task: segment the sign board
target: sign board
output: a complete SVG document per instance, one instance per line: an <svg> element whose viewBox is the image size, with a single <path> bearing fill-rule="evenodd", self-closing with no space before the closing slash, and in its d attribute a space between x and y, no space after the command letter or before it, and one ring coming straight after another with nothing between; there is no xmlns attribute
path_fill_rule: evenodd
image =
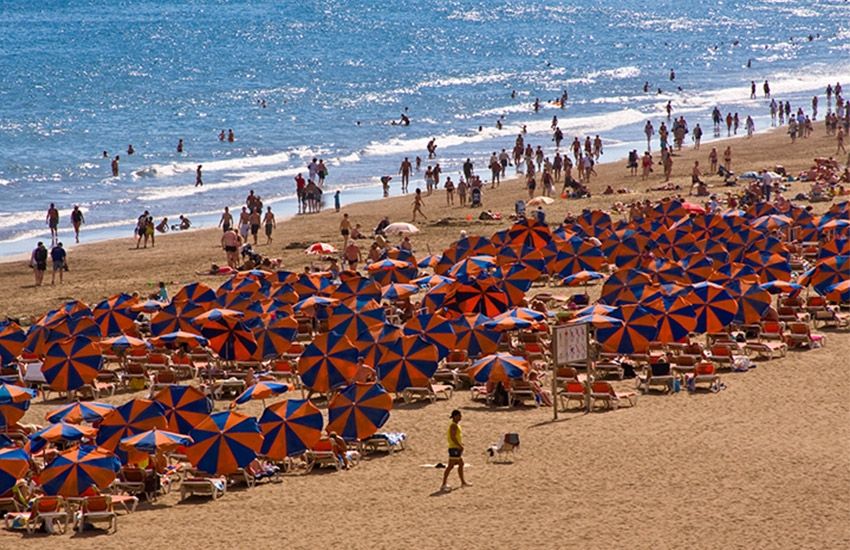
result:
<svg viewBox="0 0 850 550"><path fill-rule="evenodd" d="M559 325L554 327L555 349L555 366L562 366L573 362L586 361L588 357L588 345L587 324L580 324L578 325Z"/></svg>

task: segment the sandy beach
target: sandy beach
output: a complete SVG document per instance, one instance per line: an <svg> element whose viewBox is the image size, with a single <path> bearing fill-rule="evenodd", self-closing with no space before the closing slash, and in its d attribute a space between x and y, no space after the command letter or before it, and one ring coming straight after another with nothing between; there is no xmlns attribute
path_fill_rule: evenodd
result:
<svg viewBox="0 0 850 550"><path fill-rule="evenodd" d="M285 476L283 482L230 492L217 502L194 501L178 504L174 493L119 519L117 535L25 536L0 529L0 548L93 548L97 547L256 548L277 544L287 548L538 548L627 546L633 548L840 548L850 546L850 502L846 489L850 483L850 382L846 370L850 332L826 331L826 347L757 364L750 372L722 374L728 389L718 393L642 395L636 407L603 413L566 413L553 423L551 408L490 409L458 391L451 400L425 405L397 405L385 429L408 433L408 449L390 456L372 456L348 472ZM133 238L69 247L70 270L63 285L33 288L31 271L20 260L0 264L6 292L0 300L0 316L31 318L74 297L92 303L119 291L151 293L161 280L173 291L196 279L216 287L224 278L194 275L224 261L217 230L209 229L157 237L157 247L136 251ZM439 253L464 231L485 236L509 226L514 201L528 196L518 179L484 191L484 207L504 214L504 222L478 222L479 209L448 207L442 189L426 199L424 210L429 218L412 239L416 254ZM836 141L817 123L813 137L791 144L784 129L730 140L736 172L783 165L791 175L810 166L814 157L832 155ZM647 190L661 184L660 165L649 180L629 176L623 160L598 165L591 199L558 201L545 209L550 224L557 224L567 212L672 194ZM302 247L320 240L340 247L339 214L330 209L320 214L298 216L278 224L273 245L257 248L263 254L282 259L284 267L297 272L311 261ZM443 460L449 411L462 409L470 487L439 493L441 471L422 466ZM369 233L384 214L392 221L411 221L412 195L345 206L341 209ZM674 157L673 179L686 196L694 159L707 166L710 147L725 148L726 140L683 150ZM512 465L488 465L484 450L504 432L519 432L522 449ZM45 412L58 404L37 401L23 421L41 423ZM634 192L606 197L600 193L608 185ZM710 177L710 192L726 193L718 177ZM808 184L794 183L788 197L808 189ZM262 406L254 401L242 410L259 415ZM119 404L133 395L124 393L106 400Z"/></svg>

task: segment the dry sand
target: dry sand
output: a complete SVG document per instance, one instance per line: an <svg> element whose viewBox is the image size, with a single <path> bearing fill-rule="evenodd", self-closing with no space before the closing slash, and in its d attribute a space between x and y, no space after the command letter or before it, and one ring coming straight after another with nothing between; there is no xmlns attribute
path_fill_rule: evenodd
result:
<svg viewBox="0 0 850 550"><path fill-rule="evenodd" d="M370 458L350 472L287 477L283 482L230 493L217 502L194 501L178 505L174 494L121 519L116 536L27 537L0 530L0 548L56 547L245 548L276 546L295 548L351 547L356 548L536 548L621 546L640 548L845 548L850 546L850 457L850 380L847 375L850 334L829 332L825 349L789 353L786 359L763 362L748 373L723 375L728 388L716 394L643 395L635 408L605 413L568 413L553 423L550 409L488 409L459 392L450 400L422 406L398 406L385 429L408 433L409 449L389 457ZM155 249L133 251L130 239L75 247L70 254L72 271L63 287L33 289L29 271L19 262L0 265L0 275L9 293L0 300L0 315L35 315L71 297L94 301L118 291L153 292L155 281L166 280L174 292L178 284L198 279L193 272L223 261L216 229L162 237ZM829 156L836 146L818 124L815 137L791 145L782 131L731 141L737 170L782 164L793 173L808 166L814 156ZM466 221L467 210L445 208L444 192L426 199L426 212L431 218L452 217L448 225L421 224L423 232L413 239L416 250L439 252L465 228L470 234L490 234L508 223ZM309 260L299 251L280 250L287 242L323 240L339 245L338 214L299 216L278 226L275 245L260 250L283 258L290 269L298 269ZM470 486L443 494L437 492L442 471L420 467L445 459L445 433L451 408L462 409ZM344 207L353 219L370 229L384 213L394 221L409 221L412 198L406 197ZM488 465L483 450L506 431L519 432L523 447L514 465ZM607 183L639 190L659 183L658 175L648 185L627 176L623 161L601 166L591 188L598 193ZM559 202L546 209L550 223L585 207L608 207L612 201L663 195L639 192L632 195ZM526 196L519 182L505 182L498 191L485 190L486 207L510 213L514 199ZM694 158L706 164L711 145L704 144L701 151L686 151L675 159L674 182L687 183ZM55 403L34 405L24 421L39 422ZM253 404L244 410L258 414L261 406ZM131 397L125 394L110 400L119 403ZM214 286L219 278L201 277Z"/></svg>

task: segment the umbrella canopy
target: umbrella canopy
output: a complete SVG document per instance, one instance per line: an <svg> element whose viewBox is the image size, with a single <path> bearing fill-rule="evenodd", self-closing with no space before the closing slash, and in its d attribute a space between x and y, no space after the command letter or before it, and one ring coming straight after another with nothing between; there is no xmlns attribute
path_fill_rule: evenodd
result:
<svg viewBox="0 0 850 550"><path fill-rule="evenodd" d="M484 323L486 328L500 332L506 332L531 328L534 324L533 322L525 319L513 317L505 317L500 315Z"/></svg>
<svg viewBox="0 0 850 550"><path fill-rule="evenodd" d="M151 314L159 311L168 304L166 304L157 300L150 299L142 302L138 302L130 306L130 310L134 312L139 312Z"/></svg>
<svg viewBox="0 0 850 550"><path fill-rule="evenodd" d="M383 325L386 321L384 309L374 300L370 300L364 303L350 302L339 304L332 309L328 324L329 331L346 337L351 340L355 340L360 333Z"/></svg>
<svg viewBox="0 0 850 550"><path fill-rule="evenodd" d="M377 365L377 369L380 382L388 391L398 393L410 387L428 387L430 379L436 371L439 360L439 355L435 345L418 336L405 336L395 342L383 346L382 353Z"/></svg>
<svg viewBox="0 0 850 550"><path fill-rule="evenodd" d="M0 448L0 495L4 495L14 487L18 480L22 479L29 470L29 456L25 450L21 448Z"/></svg>
<svg viewBox="0 0 850 550"><path fill-rule="evenodd" d="M83 439L94 439L97 433L97 429L91 427L79 426L69 423L61 422L56 424L52 424L41 429L30 435L28 446L31 453L36 453L45 447L49 443L68 442L77 442Z"/></svg>
<svg viewBox="0 0 850 550"><path fill-rule="evenodd" d="M382 288L382 299L390 301L408 298L420 290L416 284L404 283L393 283Z"/></svg>
<svg viewBox="0 0 850 550"><path fill-rule="evenodd" d="M497 349L501 336L499 332L486 328L485 323L490 319L483 315L470 314L461 316L451 321L452 327L456 336L456 340L455 349L466 349L470 357L475 357L486 354L494 353Z"/></svg>
<svg viewBox="0 0 850 550"><path fill-rule="evenodd" d="M722 287L709 281L692 285L692 290L684 297L693 304L698 322L694 332L703 333L719 332L733 322L738 310L738 302Z"/></svg>
<svg viewBox="0 0 850 550"><path fill-rule="evenodd" d="M193 321L197 326L202 327L207 323L227 319L233 319L240 320L244 317L244 313L235 309L223 308L213 308L194 317Z"/></svg>
<svg viewBox="0 0 850 550"><path fill-rule="evenodd" d="M611 305L616 305L620 303L634 303L638 302L645 288L651 285L652 281L649 275L641 271L634 269L622 269L613 273L603 284L602 293L600 300L605 303Z"/></svg>
<svg viewBox="0 0 850 550"><path fill-rule="evenodd" d="M826 298L832 301L840 303L846 303L850 302L850 279L847 279L839 283L829 286L825 295Z"/></svg>
<svg viewBox="0 0 850 550"><path fill-rule="evenodd" d="M103 365L103 358L99 346L89 339L84 337L74 337L53 344L48 350L42 366L42 373L51 388L61 391L71 391L93 382L96 378Z"/></svg>
<svg viewBox="0 0 850 550"><path fill-rule="evenodd" d="M186 303L203 304L211 304L216 301L216 294L214 290L206 284L198 282L194 282L183 286L174 294L171 300L172 304Z"/></svg>
<svg viewBox="0 0 850 550"><path fill-rule="evenodd" d="M524 358L505 353L496 353L482 358L475 362L468 373L471 378L480 383L493 382L507 382L513 379L521 379L529 370L529 366L528 361Z"/></svg>
<svg viewBox="0 0 850 550"><path fill-rule="evenodd" d="M239 320L227 318L223 318L216 321L210 321L204 324L201 330L202 335L208 339L209 347L219 355L222 359L230 361L248 361L252 359L257 351L257 343L253 333Z"/></svg>
<svg viewBox="0 0 850 550"><path fill-rule="evenodd" d="M334 389L349 384L353 379L357 370L358 352L356 348L347 337L329 333L324 333L316 336L311 344L307 346L299 359L297 370L304 384L313 391L321 393L327 393Z"/></svg>
<svg viewBox="0 0 850 550"><path fill-rule="evenodd" d="M200 332L194 322L194 318L207 310L207 307L193 302L172 302L154 315L151 320L150 327L152 336L159 336L173 332L180 331L199 334Z"/></svg>
<svg viewBox="0 0 850 550"><path fill-rule="evenodd" d="M32 325L28 331L25 350L41 355L44 355L52 344L76 336L84 336L93 340L101 340L102 334L99 327L89 315L80 317L63 317L55 323L48 325Z"/></svg>
<svg viewBox="0 0 850 550"><path fill-rule="evenodd" d="M123 293L115 295L100 302L94 307L93 312L94 320L100 327L101 331L104 336L113 336L129 332L135 328L134 322L136 315L130 308L137 303L139 299Z"/></svg>
<svg viewBox="0 0 850 550"><path fill-rule="evenodd" d="M13 322L0 324L0 366L14 362L23 351L26 339L26 334L20 326Z"/></svg>
<svg viewBox="0 0 850 550"><path fill-rule="evenodd" d="M779 280L774 281L768 281L759 285L758 285L760 289L774 295L779 294L790 294L801 291L804 287L800 284Z"/></svg>
<svg viewBox="0 0 850 550"><path fill-rule="evenodd" d="M508 297L499 281L493 278L473 280L465 283L455 283L455 290L454 297L456 309L462 313L477 313L493 317L507 310L510 306Z"/></svg>
<svg viewBox="0 0 850 550"><path fill-rule="evenodd" d="M771 305L772 299L768 291L761 288L761 285L746 285L746 288L737 299L738 300L739 308L735 318L736 322L744 324L753 324L761 322Z"/></svg>
<svg viewBox="0 0 850 550"><path fill-rule="evenodd" d="M264 359L278 357L286 353L297 335L298 322L293 316L285 315L275 315L265 323L258 326L253 329L253 333L257 344L257 357Z"/></svg>
<svg viewBox="0 0 850 550"><path fill-rule="evenodd" d="M96 441L98 445L109 451L116 452L122 439L155 428L166 429L166 420L164 414L164 408L158 402L138 398L129 401L111 411L104 416L99 428Z"/></svg>
<svg viewBox="0 0 850 550"><path fill-rule="evenodd" d="M95 401L83 402L78 401L52 410L45 414L45 418L48 422L55 423L63 422L77 424L84 422L93 423L101 421L105 415L116 408L112 405Z"/></svg>
<svg viewBox="0 0 850 550"><path fill-rule="evenodd" d="M198 334L192 332L176 331L152 338L149 342L158 347L173 347L185 345L191 348L203 347L208 345L208 339Z"/></svg>
<svg viewBox="0 0 850 550"><path fill-rule="evenodd" d="M394 342L400 339L404 335L400 327L389 324L366 331L358 335L357 339L353 343L357 349L359 359L366 365L371 367L377 365L379 359L384 345Z"/></svg>
<svg viewBox="0 0 850 550"><path fill-rule="evenodd" d="M356 276L347 279L341 282L331 295L331 297L340 300L347 300L351 298L355 298L363 300L374 300L379 301L382 296L382 291L380 286L370 279L360 276Z"/></svg>
<svg viewBox="0 0 850 550"><path fill-rule="evenodd" d="M384 229L384 234L389 235L414 234L419 233L419 229L414 225L410 223L402 222L396 222L389 225Z"/></svg>
<svg viewBox="0 0 850 550"><path fill-rule="evenodd" d="M679 296L660 296L654 300L644 304L645 308L657 317L657 333L654 341L665 343L672 343L685 341L690 333L694 331L697 325L694 308L688 301Z"/></svg>
<svg viewBox="0 0 850 550"><path fill-rule="evenodd" d="M29 401L37 395L35 390L3 382L0 382L0 403L19 403Z"/></svg>
<svg viewBox="0 0 850 550"><path fill-rule="evenodd" d="M455 348L457 340L452 324L448 319L438 314L426 313L420 313L409 320L404 324L403 329L404 334L409 335L417 335L422 337L427 341L435 345L437 349L439 357L443 358L447 356L449 352Z"/></svg>
<svg viewBox="0 0 850 550"><path fill-rule="evenodd" d="M561 281L564 286L576 286L585 285L589 282L606 278L603 273L596 271L591 271L583 270L566 277Z"/></svg>
<svg viewBox="0 0 850 550"><path fill-rule="evenodd" d="M819 260L812 269L805 274L807 281L799 280L799 284L810 284L820 294L826 294L832 286L838 284L847 279L850 271L850 256L840 255Z"/></svg>
<svg viewBox="0 0 850 550"><path fill-rule="evenodd" d="M123 353L127 351L148 349L152 346L145 340L138 338L121 334L121 335L103 339L100 343L102 348L105 347L111 348L115 353Z"/></svg>
<svg viewBox="0 0 850 550"><path fill-rule="evenodd" d="M157 452L171 452L176 451L179 447L190 445L193 441L191 437L183 434L160 430L155 428L120 440L120 448L127 451L136 451L149 454L153 454Z"/></svg>
<svg viewBox="0 0 850 550"><path fill-rule="evenodd" d="M291 399L286 401L275 403L265 409L259 421L259 425L264 437L261 454L275 460L282 460L288 457L296 456L315 446L321 438L324 421L321 412L310 400L303 400Z"/></svg>
<svg viewBox="0 0 850 550"><path fill-rule="evenodd" d="M195 443L186 448L187 457L193 466L212 475L222 475L235 473L241 468L248 466L256 457L263 443L263 437L256 419L234 411L222 411L212 414L203 421L189 434Z"/></svg>
<svg viewBox="0 0 850 550"><path fill-rule="evenodd" d="M30 406L30 401L16 403L12 402L4 403L0 403L0 428L7 428L15 425L23 417Z"/></svg>
<svg viewBox="0 0 850 550"><path fill-rule="evenodd" d="M647 352L649 348L649 343L655 340L658 333L658 319L650 310L640 305L632 304L622 305L617 311L611 312L611 316L622 320L622 325L608 328L598 328L595 336L602 346L603 350L607 352L630 354Z"/></svg>
<svg viewBox="0 0 850 550"><path fill-rule="evenodd" d="M249 387L233 401L237 404L244 404L253 399L259 399L264 400L271 397L285 393L289 390L289 386L281 383L266 381L260 381Z"/></svg>
<svg viewBox="0 0 850 550"><path fill-rule="evenodd" d="M392 398L380 384L374 383L354 383L345 388L335 395L328 405L328 413L329 419L327 431L337 433L347 440L362 440L375 434L388 420L392 406Z"/></svg>
<svg viewBox="0 0 850 550"><path fill-rule="evenodd" d="M163 413L166 423L164 427L170 431L187 434L197 425L211 414L213 410L213 402L200 390L194 386L170 385L155 393L154 400L163 409Z"/></svg>
<svg viewBox="0 0 850 550"><path fill-rule="evenodd" d="M600 271L606 262L602 249L588 241L576 236L557 244L557 252L554 262L550 267L550 272L557 277L562 278L584 271Z"/></svg>
<svg viewBox="0 0 850 550"><path fill-rule="evenodd" d="M87 445L83 445L72 449L60 454L45 466L39 477L42 489L46 495L60 495L66 497L75 497L80 496L91 488L106 489L114 480L121 467L121 463L116 456L102 449Z"/></svg>

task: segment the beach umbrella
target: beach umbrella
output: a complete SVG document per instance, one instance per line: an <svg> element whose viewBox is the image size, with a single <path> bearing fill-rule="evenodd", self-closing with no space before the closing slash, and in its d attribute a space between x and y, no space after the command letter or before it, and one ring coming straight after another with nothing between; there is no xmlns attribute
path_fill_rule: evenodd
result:
<svg viewBox="0 0 850 550"><path fill-rule="evenodd" d="M292 285L293 290L303 299L316 294L325 293L331 293L335 290L332 279L319 273L302 273Z"/></svg>
<svg viewBox="0 0 850 550"><path fill-rule="evenodd" d="M211 321L204 324L201 330L202 335L208 339L209 347L223 359L229 361L250 361L257 351L257 342L252 332L241 322L235 319L224 318L216 321Z"/></svg>
<svg viewBox="0 0 850 550"><path fill-rule="evenodd" d="M597 328L596 337L605 352L629 354L648 352L650 342L655 341L658 331L658 319L650 310L640 305L632 304L630 305L623 305L611 314L612 317L622 320L623 324L607 328Z"/></svg>
<svg viewBox="0 0 850 550"><path fill-rule="evenodd" d="M500 315L484 323L486 328L500 332L506 332L531 328L534 324L533 322L528 320L514 317L505 317Z"/></svg>
<svg viewBox="0 0 850 550"><path fill-rule="evenodd" d="M850 238L837 238L821 244L818 254L818 260L827 259L825 258L842 255L850 256Z"/></svg>
<svg viewBox="0 0 850 550"><path fill-rule="evenodd" d="M197 282L193 282L182 287L174 294L171 300L172 304L188 303L199 304L211 304L216 301L216 295L215 290L203 283Z"/></svg>
<svg viewBox="0 0 850 550"><path fill-rule="evenodd" d="M583 270L565 277L562 281L562 285L571 287L580 286L586 286L588 282L604 279L605 275L602 272Z"/></svg>
<svg viewBox="0 0 850 550"><path fill-rule="evenodd" d="M290 399L286 401L275 403L264 409L259 421L259 426L264 438L260 454L273 460L281 461L288 457L296 456L315 446L321 438L324 421L320 410L309 400Z"/></svg>
<svg viewBox="0 0 850 550"><path fill-rule="evenodd" d="M121 293L106 299L98 303L93 309L93 316L95 321L100 327L101 331L104 336L113 336L118 335L135 330L135 322L136 315L130 308L138 302L139 299L127 294Z"/></svg>
<svg viewBox="0 0 850 550"><path fill-rule="evenodd" d="M81 317L64 317L55 323L48 325L33 325L29 328L25 345L25 350L40 355L46 354L48 349L56 342L74 337L86 337L93 340L100 340L103 336L99 327L89 315Z"/></svg>
<svg viewBox="0 0 850 550"><path fill-rule="evenodd" d="M121 467L121 463L116 456L105 450L89 445L83 445L63 452L46 465L38 477L42 489L46 495L60 495L66 497L79 497L93 487L102 490L106 489L114 480Z"/></svg>
<svg viewBox="0 0 850 550"><path fill-rule="evenodd" d="M684 270L681 265L664 258L657 258L642 263L640 269L649 275L657 283L686 283L687 279Z"/></svg>
<svg viewBox="0 0 850 550"><path fill-rule="evenodd" d="M343 301L353 298L365 300L372 299L378 301L382 298L382 290L380 286L370 279L358 275L357 277L352 277L345 280L337 287L331 295L331 297Z"/></svg>
<svg viewBox="0 0 850 550"><path fill-rule="evenodd" d="M635 268L639 263L643 253L647 246L649 241L647 237L639 234L633 233L631 235L619 238L615 236L603 242L602 251L609 264L613 264L620 268Z"/></svg>
<svg viewBox="0 0 850 550"><path fill-rule="evenodd" d="M850 279L846 279L838 283L830 286L824 296L829 300L843 304L850 302Z"/></svg>
<svg viewBox="0 0 850 550"><path fill-rule="evenodd" d="M390 224L383 230L386 235L391 235L414 234L419 233L419 228L414 225L410 223L402 222L397 222Z"/></svg>
<svg viewBox="0 0 850 550"><path fill-rule="evenodd" d="M454 282L442 282L430 288L422 298L422 303L429 312L435 313L441 309L453 303L456 290L456 286Z"/></svg>
<svg viewBox="0 0 850 550"><path fill-rule="evenodd" d="M208 340L201 335L192 332L178 331L169 333L151 338L150 342L155 346L160 347L175 347L185 345L191 348L203 347L208 345Z"/></svg>
<svg viewBox="0 0 850 550"><path fill-rule="evenodd" d="M165 424L161 427L173 432L187 434L213 411L213 401L199 389L193 386L169 385L157 392L152 400L162 408Z"/></svg>
<svg viewBox="0 0 850 550"><path fill-rule="evenodd" d="M575 317L582 317L590 315L599 315L608 316L619 308L615 306L606 305L601 303L595 303L597 304L590 305L580 309L575 312Z"/></svg>
<svg viewBox="0 0 850 550"><path fill-rule="evenodd" d="M224 319L229 320L243 320L244 314L240 311L234 309L222 308L213 308L200 314L193 319L194 322L198 327L202 327L206 324L212 322L220 321Z"/></svg>
<svg viewBox="0 0 850 550"><path fill-rule="evenodd" d="M715 268L715 261L710 257L702 255L693 255L683 259L679 264L684 270L684 280L679 282L691 284L708 280L714 272Z"/></svg>
<svg viewBox="0 0 850 550"><path fill-rule="evenodd" d="M11 403L18 403L27 402L36 397L37 393L36 391L31 389L4 382L0 382L0 403L6 404Z"/></svg>
<svg viewBox="0 0 850 550"><path fill-rule="evenodd" d="M284 305L290 306L296 304L300 299L300 295L295 291L293 286L287 284L276 287L270 292L270 298Z"/></svg>
<svg viewBox="0 0 850 550"><path fill-rule="evenodd" d="M550 263L549 270L553 275L562 278L584 271L600 271L607 261L602 249L579 237L574 237L558 243L554 262Z"/></svg>
<svg viewBox="0 0 850 550"><path fill-rule="evenodd" d="M497 382L508 382L514 379L520 379L529 372L529 362L524 358L505 353L496 353L484 357L474 362L471 368L468 372L469 376L478 383Z"/></svg>
<svg viewBox="0 0 850 550"><path fill-rule="evenodd" d="M695 330L697 323L693 306L686 300L680 296L660 296L654 300L642 305L657 317L657 334L653 340L664 343L672 343L685 341L690 333Z"/></svg>
<svg viewBox="0 0 850 550"><path fill-rule="evenodd" d="M235 404L244 404L253 399L257 399L264 400L271 397L285 393L290 389L289 385L280 383L267 381L260 381L250 386L239 395L234 401Z"/></svg>
<svg viewBox="0 0 850 550"><path fill-rule="evenodd" d="M804 287L800 284L779 280L774 281L768 281L758 285L760 289L774 295L781 294L792 294L801 291Z"/></svg>
<svg viewBox="0 0 850 550"><path fill-rule="evenodd" d="M515 307L495 317L496 319L507 318L513 318L525 320L535 323L545 322L547 317L546 314L527 307Z"/></svg>
<svg viewBox="0 0 850 550"><path fill-rule="evenodd" d="M350 340L355 340L361 332L383 325L387 321L384 309L372 299L367 302L363 303L350 302L336 305L332 311L328 323L328 330L333 333L345 336Z"/></svg>
<svg viewBox="0 0 850 550"><path fill-rule="evenodd" d="M96 378L103 365L103 358L99 346L89 339L82 337L77 337L64 340L53 344L48 350L42 366L42 373L50 387L59 391L71 391L93 382Z"/></svg>
<svg viewBox="0 0 850 550"><path fill-rule="evenodd" d="M45 314L37 323L43 325L48 326L56 324L62 321L83 317L93 317L93 312L85 302L78 300L69 300L60 307Z"/></svg>
<svg viewBox="0 0 850 550"><path fill-rule="evenodd" d="M305 249L305 253L309 255L330 255L335 254L338 252L335 247L327 243L322 242L314 243Z"/></svg>
<svg viewBox="0 0 850 550"><path fill-rule="evenodd" d="M45 448L49 444L78 442L84 439L93 440L97 433L97 429L85 426L80 426L64 422L60 422L45 427L31 434L27 446L30 453L36 453Z"/></svg>
<svg viewBox="0 0 850 550"><path fill-rule="evenodd" d="M534 217L521 218L510 227L507 234L507 244L512 247L522 248L541 249L553 241L553 235L548 225L541 223Z"/></svg>
<svg viewBox="0 0 850 550"><path fill-rule="evenodd" d="M158 429L155 428L120 440L120 448L126 451L136 451L141 453L154 454L158 452L166 453L175 451L181 447L191 445L193 441L192 438L186 435Z"/></svg>
<svg viewBox="0 0 850 550"><path fill-rule="evenodd" d="M329 419L326 431L335 432L345 439L351 441L365 439L375 434L388 420L392 406L392 398L380 384L374 383L354 383L343 389L332 398L328 406L328 415Z"/></svg>
<svg viewBox="0 0 850 550"><path fill-rule="evenodd" d="M340 303L338 299L315 295L313 295L301 300L293 306L294 311L300 313L307 313L311 312L317 308L335 306Z"/></svg>
<svg viewBox="0 0 850 550"><path fill-rule="evenodd" d="M381 384L389 391L398 393L410 387L428 387L430 379L436 371L440 359L436 346L422 338L418 336L405 336L395 342L383 346L382 352L376 367Z"/></svg>
<svg viewBox="0 0 850 550"><path fill-rule="evenodd" d="M615 305L619 303L637 303L643 293L645 287L652 285L651 277L647 274L641 271L633 269L620 269L609 276L603 285L600 300L604 303L611 305Z"/></svg>
<svg viewBox="0 0 850 550"><path fill-rule="evenodd" d="M384 287L382 291L382 296L384 300L391 301L406 299L420 291L420 287L415 284L405 283L394 283Z"/></svg>
<svg viewBox="0 0 850 550"><path fill-rule="evenodd" d="M143 339L121 334L121 335L103 339L100 343L101 348L110 348L114 353L121 354L131 350L135 351L138 350L151 349L151 344Z"/></svg>
<svg viewBox="0 0 850 550"><path fill-rule="evenodd" d="M358 358L365 364L369 366L377 365L383 345L389 344L398 340L404 335L401 328L397 326L388 324L365 331L358 335L356 340L352 342L358 350Z"/></svg>
<svg viewBox="0 0 850 550"><path fill-rule="evenodd" d="M780 254L761 252L753 252L745 255L744 262L752 266L759 275L761 282L776 281L790 281L792 272L788 257Z"/></svg>
<svg viewBox="0 0 850 550"><path fill-rule="evenodd" d="M92 401L83 402L77 401L52 410L45 414L45 418L48 422L55 423L63 422L77 424L84 422L93 423L100 422L106 414L116 408L110 404Z"/></svg>
<svg viewBox="0 0 850 550"><path fill-rule="evenodd" d="M611 217L607 212L597 209L592 210L585 210L576 218L576 224L588 235L592 235L598 237L602 233L611 229L613 224Z"/></svg>
<svg viewBox="0 0 850 550"><path fill-rule="evenodd" d="M543 271L524 262L518 262L502 268L501 284L507 296L509 307L516 306L523 302L526 294L530 289L535 281L539 280L545 272L545 267Z"/></svg>
<svg viewBox="0 0 850 550"><path fill-rule="evenodd" d="M131 306L130 305L130 310L134 312L151 314L159 311L167 305L164 303L157 300L149 299L150 300L142 301L138 302Z"/></svg>
<svg viewBox="0 0 850 550"><path fill-rule="evenodd" d="M421 259L417 263L417 267L424 269L429 268L435 268L440 261L441 255L428 254L428 255Z"/></svg>
<svg viewBox="0 0 850 550"><path fill-rule="evenodd" d="M498 253L497 248L490 239L480 236L474 235L460 239L450 247L444 250L437 264L433 266L436 273L440 275L445 275L450 268L455 264L465 258L477 255L487 255L494 256Z"/></svg>
<svg viewBox="0 0 850 550"><path fill-rule="evenodd" d="M30 467L28 454L23 448L0 448L0 495L4 495L10 491L16 484L19 480L24 478Z"/></svg>
<svg viewBox="0 0 850 550"><path fill-rule="evenodd" d="M19 403L12 402L0 403L0 428L8 428L16 425L23 417L30 406L30 401L17 402Z"/></svg>
<svg viewBox="0 0 850 550"><path fill-rule="evenodd" d="M186 456L192 465L211 475L223 475L236 473L241 468L245 468L255 459L261 448L263 440L256 418L233 411L222 411L212 414L200 423L189 434L194 443L186 448Z"/></svg>
<svg viewBox="0 0 850 550"><path fill-rule="evenodd" d="M692 290L684 297L693 304L697 320L696 333L709 333L720 332L733 322L738 310L738 302L722 287L709 281L692 285Z"/></svg>
<svg viewBox="0 0 850 550"><path fill-rule="evenodd" d="M619 327L623 325L623 321L610 315L595 313L585 315L577 316L569 320L566 324L575 325L587 324L596 329L611 329Z"/></svg>
<svg viewBox="0 0 850 550"><path fill-rule="evenodd" d="M0 366L9 364L14 362L19 355L23 352L26 339L26 334L18 324L13 322L0 324Z"/></svg>
<svg viewBox="0 0 850 550"><path fill-rule="evenodd" d="M341 386L349 384L353 379L357 371L358 351L347 337L328 333L324 333L316 336L313 341L305 349L299 359L297 369L305 386L318 393L327 393Z"/></svg>
<svg viewBox="0 0 850 550"><path fill-rule="evenodd" d="M292 343L296 338L297 334L298 324L294 317L286 315L280 316L276 315L265 323L258 326L252 330L257 344L257 357L264 359L279 357L287 352Z"/></svg>
<svg viewBox="0 0 850 550"><path fill-rule="evenodd" d="M770 294L759 285L747 285L746 288L737 299L739 306L735 321L742 324L759 323L767 312L771 305L772 301Z"/></svg>
<svg viewBox="0 0 850 550"><path fill-rule="evenodd" d="M493 317L509 309L510 305L509 298L498 280L493 278L487 279L478 279L463 283L455 283L455 291L454 295L455 307L460 313L477 313Z"/></svg>
<svg viewBox="0 0 850 550"><path fill-rule="evenodd" d="M790 217L779 214L773 214L771 215L763 215L751 221L750 224L753 228L764 231L773 231L777 229L783 228L793 223L793 221Z"/></svg>
<svg viewBox="0 0 850 550"><path fill-rule="evenodd" d="M121 405L106 414L100 424L96 440L98 445L109 451L116 452L122 439L154 428L162 429L166 428L165 410L160 403L146 399L135 398Z"/></svg>
<svg viewBox="0 0 850 550"><path fill-rule="evenodd" d="M453 265L448 271L447 276L456 280L468 280L478 278L481 274L485 274L497 266L495 257L487 255L479 255L466 258Z"/></svg>
<svg viewBox="0 0 850 550"><path fill-rule="evenodd" d="M820 294L826 294L832 286L850 278L850 256L839 255L824 259L817 262L806 277L808 282L798 281L801 284L810 284Z"/></svg>
<svg viewBox="0 0 850 550"><path fill-rule="evenodd" d="M388 259L384 259L372 263L367 266L367 270L373 280L381 286L385 286L392 283L408 283L418 275L418 270L414 264L409 262L398 260Z"/></svg>
<svg viewBox="0 0 850 550"><path fill-rule="evenodd" d="M456 340L455 349L466 349L468 353L469 357L476 357L480 355L494 353L498 348L498 344L501 337L499 332L488 329L484 326L489 319L488 317L478 314L466 314L450 321L456 336Z"/></svg>
<svg viewBox="0 0 850 550"><path fill-rule="evenodd" d="M430 313L420 313L406 322L403 327L403 331L405 335L414 335L423 337L425 340L436 346L437 351L440 358L444 358L456 347L457 339L452 324L447 318L438 314Z"/></svg>
<svg viewBox="0 0 850 550"><path fill-rule="evenodd" d="M150 325L151 335L158 336L179 331L194 333L199 334L200 332L194 322L194 318L207 310L207 307L191 302L174 302L166 306L152 317Z"/></svg>

